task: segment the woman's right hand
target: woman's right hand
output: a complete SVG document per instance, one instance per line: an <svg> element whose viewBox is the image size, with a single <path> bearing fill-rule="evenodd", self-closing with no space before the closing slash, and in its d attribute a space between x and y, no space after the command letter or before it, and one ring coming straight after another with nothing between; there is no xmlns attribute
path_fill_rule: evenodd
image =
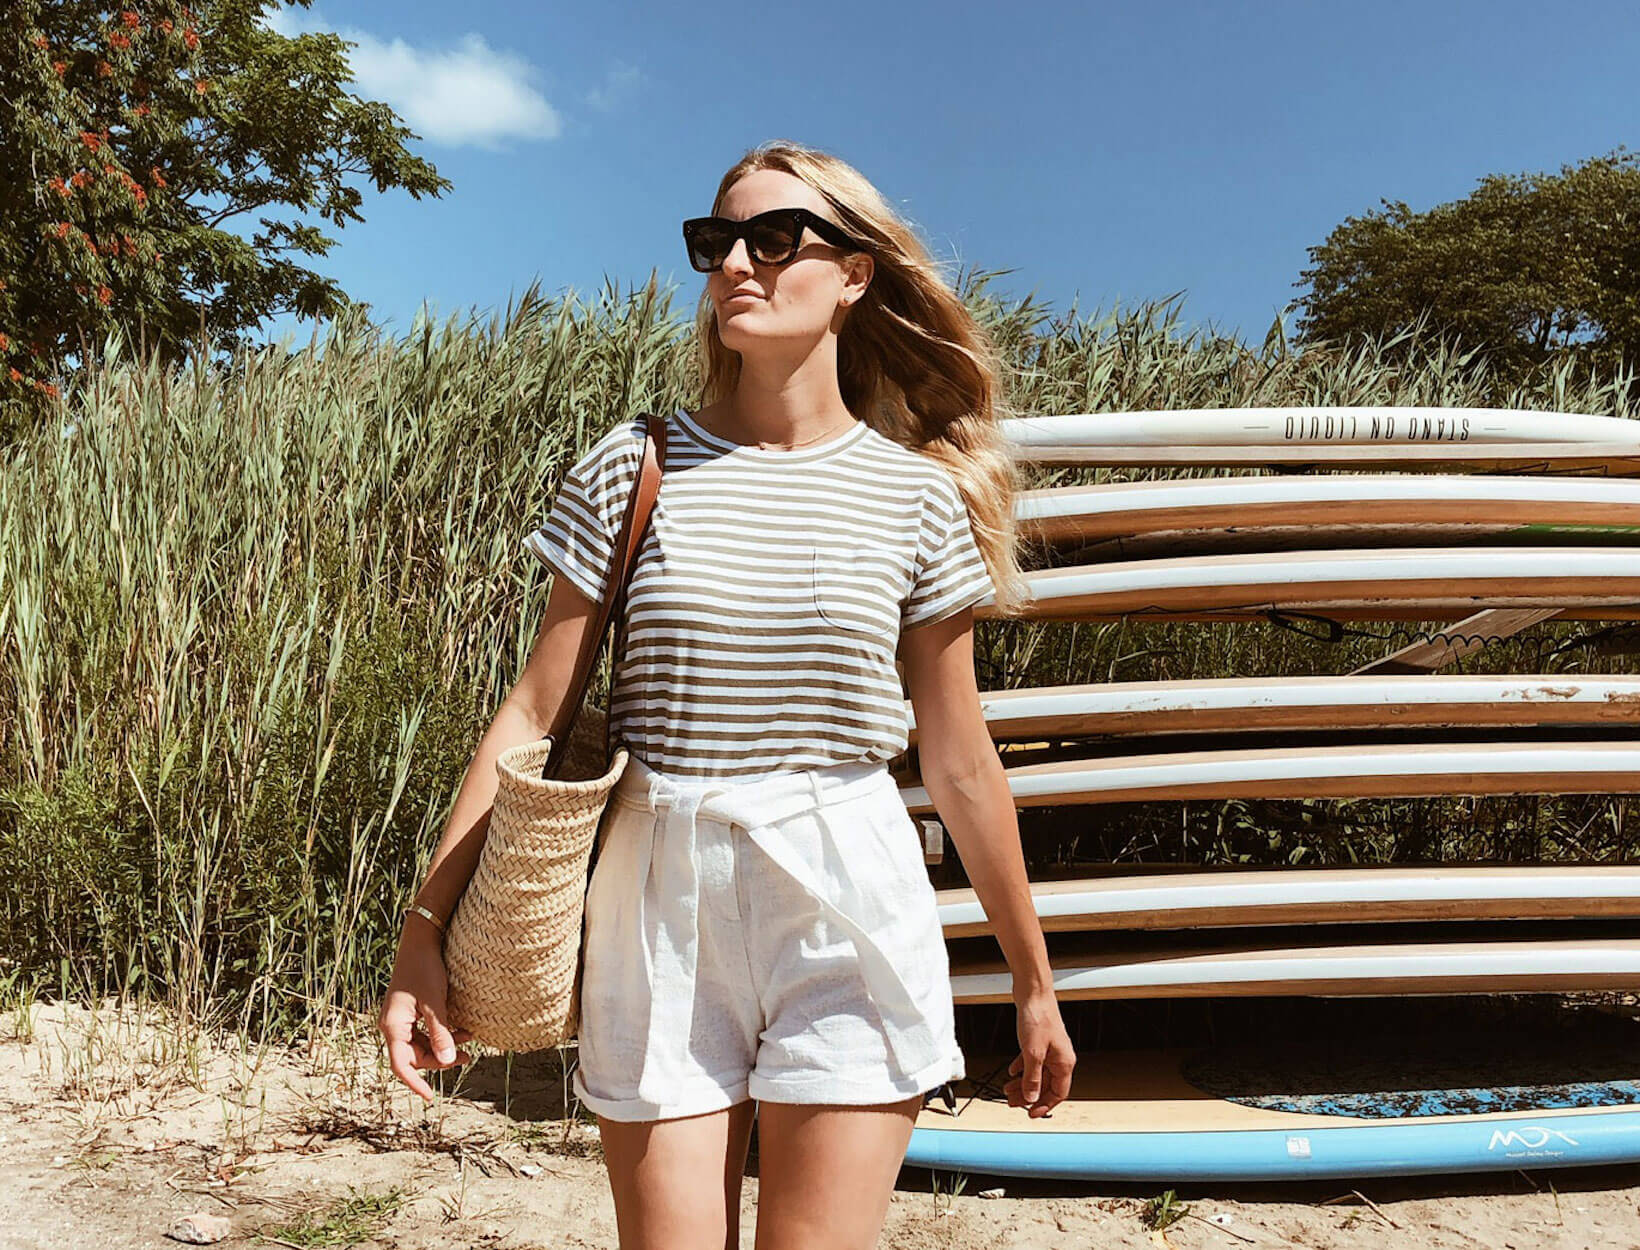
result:
<svg viewBox="0 0 1640 1250"><path fill-rule="evenodd" d="M390 1066L395 1076L424 1100L433 1102L435 1095L430 1085L418 1074L417 1069L440 1070L469 1063L470 1056L457 1048L472 1037L466 1030L450 1030L445 1022L447 979L438 932L413 917L402 932L390 981L377 1024L386 1041ZM418 1020L425 1031L417 1031Z"/></svg>

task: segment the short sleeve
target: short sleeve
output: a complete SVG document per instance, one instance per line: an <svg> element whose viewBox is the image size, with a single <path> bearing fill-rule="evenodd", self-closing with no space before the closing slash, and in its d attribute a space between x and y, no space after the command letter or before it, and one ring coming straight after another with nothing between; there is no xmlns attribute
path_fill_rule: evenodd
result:
<svg viewBox="0 0 1640 1250"><path fill-rule="evenodd" d="M645 430L640 422L625 422L606 434L564 473L544 522L525 539L526 548L556 575L567 578L583 595L596 602L601 601L610 563L639 470Z"/></svg>
<svg viewBox="0 0 1640 1250"><path fill-rule="evenodd" d="M987 597L993 589L989 572L975 542L967 509L955 482L943 472L925 497L913 585L901 613L902 628L935 623Z"/></svg>

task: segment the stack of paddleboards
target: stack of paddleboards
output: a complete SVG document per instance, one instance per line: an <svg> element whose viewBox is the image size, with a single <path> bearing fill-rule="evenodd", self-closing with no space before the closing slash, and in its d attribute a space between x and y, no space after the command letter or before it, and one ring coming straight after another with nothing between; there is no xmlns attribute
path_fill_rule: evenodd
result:
<svg viewBox="0 0 1640 1250"><path fill-rule="evenodd" d="M1307 613L1335 620L1458 621L1484 612L1630 621L1640 616L1640 422L1607 417L1468 409L1293 409L1076 415L1003 422L1019 460L1046 464L1270 471L1025 491L1017 506L1021 529L1054 545L1067 563L1030 574L1026 619L1260 620L1273 613ZM1019 809L1148 801L1640 793L1640 676L1434 675L1435 660L1361 675L1108 684L984 692L981 706L997 743L1059 744L1053 760L1004 767ZM922 1111L907 1162L1008 1174L1156 1180L1398 1173L1640 1160L1640 1024L1622 1060L1523 1074L1507 1046L1462 1071L1427 1054L1390 1067L1335 1053L1316 1072L1289 1054L1282 1069L1229 1052L1094 1052L1068 1102L1047 1119L1029 1120L980 1077L1012 1054L969 1055L969 1079ZM1640 989L1640 866L1471 866L1132 872L1032 883L1061 1000L1254 996L1398 996ZM957 1005L1011 1002L1009 972L973 890L939 891ZM913 815L935 816L927 791L908 773L901 791Z"/></svg>

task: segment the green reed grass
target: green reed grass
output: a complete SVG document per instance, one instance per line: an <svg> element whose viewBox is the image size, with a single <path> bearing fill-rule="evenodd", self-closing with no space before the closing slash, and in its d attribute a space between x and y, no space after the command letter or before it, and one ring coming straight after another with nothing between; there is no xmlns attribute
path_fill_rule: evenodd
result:
<svg viewBox="0 0 1640 1250"><path fill-rule="evenodd" d="M277 345L166 371L111 339L63 403L64 425L15 441L0 457L0 781L0 967L12 994L83 995L130 991L164 998L190 1019L228 1023L262 1036L311 1028L375 1003L387 976L401 908L441 830L476 741L529 655L548 581L521 541L542 520L562 471L611 425L655 406L695 404L691 316L652 280L644 287L546 299L535 287L490 319L418 320L401 340L349 313L306 346ZM1006 406L1019 413L1265 404L1484 404L1634 415L1634 379L1581 376L1570 362L1514 386L1495 383L1472 357L1435 341L1290 352L1277 326L1258 350L1208 329L1182 327L1176 300L1079 317L996 296L989 274L968 274L958 288L1007 353ZM1026 852L1033 867L1089 856L1137 861L1332 862L1427 853L1623 857L1634 838L1625 806L1614 799L1435 805L1434 838L1405 803L1160 805L1026 818ZM1333 645L1263 626L983 624L976 640L982 687L1278 672L1343 672L1392 644L1358 636ZM1602 655L1565 625L1535 636L1576 644L1560 652L1490 654L1475 663L1588 671L1633 664L1620 649ZM1097 480L1112 471L1033 469L1028 486Z"/></svg>

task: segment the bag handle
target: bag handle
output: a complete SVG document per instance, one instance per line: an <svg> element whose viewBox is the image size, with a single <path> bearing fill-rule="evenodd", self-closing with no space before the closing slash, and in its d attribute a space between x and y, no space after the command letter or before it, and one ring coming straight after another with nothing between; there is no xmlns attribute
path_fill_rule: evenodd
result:
<svg viewBox="0 0 1640 1250"><path fill-rule="evenodd" d="M542 779L549 779L562 764L570 726L580 708L600 646L613 616L617 635L612 654L618 655L624 641L624 619L627 590L639 549L647 532L665 463L666 418L656 413L648 413L642 466L629 500L620 534L606 569L605 592L594 624L583 637L567 693L544 737L551 744L541 772ZM610 754L610 715L605 717L606 759Z"/></svg>

